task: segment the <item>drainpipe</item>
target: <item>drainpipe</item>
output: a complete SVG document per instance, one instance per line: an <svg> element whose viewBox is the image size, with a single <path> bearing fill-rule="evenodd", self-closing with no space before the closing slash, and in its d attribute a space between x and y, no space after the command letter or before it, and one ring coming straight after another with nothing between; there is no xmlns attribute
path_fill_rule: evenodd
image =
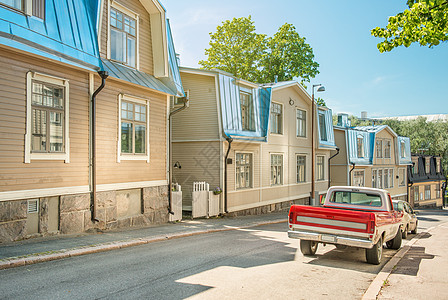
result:
<svg viewBox="0 0 448 300"><path fill-rule="evenodd" d="M96 97L101 91L105 86L106 80L109 76L107 71L97 71L102 80L101 84L98 88L93 94L91 99L92 111L92 160L91 164L92 170L92 181L91 204L91 220L94 222L98 222L96 212L96 204L97 200L96 191Z"/></svg>
<svg viewBox="0 0 448 300"><path fill-rule="evenodd" d="M228 143L228 147L224 160L225 167L224 172L224 209L225 213L228 213L228 206L227 208L228 202L228 197L227 178L227 161L229 153L231 149L231 144L233 141L233 139L229 137L224 133L223 134Z"/></svg>
<svg viewBox="0 0 448 300"><path fill-rule="evenodd" d="M328 188L330 188L331 178L331 172L330 163L331 159L332 159L339 154L340 150L339 148L336 148L337 153L332 156L328 159L328 181L329 179L328 184Z"/></svg>
<svg viewBox="0 0 448 300"><path fill-rule="evenodd" d="M350 171L349 172L349 185L350 187L352 183L351 182L351 174L355 167L355 163L352 163L352 167Z"/></svg>
<svg viewBox="0 0 448 300"><path fill-rule="evenodd" d="M183 107L181 107L171 112L170 112L168 120L169 122L169 140L168 144L169 160L168 166L169 178L169 183L168 187L169 187L168 199L169 205L168 210L169 214L174 215L174 213L172 210L172 149L172 124L171 120L173 115L187 108L188 106L188 98L185 98L184 104Z"/></svg>

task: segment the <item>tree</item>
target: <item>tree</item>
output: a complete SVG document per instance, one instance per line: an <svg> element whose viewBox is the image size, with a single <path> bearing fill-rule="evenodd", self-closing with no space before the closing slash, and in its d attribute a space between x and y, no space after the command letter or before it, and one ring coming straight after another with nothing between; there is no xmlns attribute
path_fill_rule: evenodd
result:
<svg viewBox="0 0 448 300"><path fill-rule="evenodd" d="M319 64L314 61L314 55L311 46L305 42L305 38L300 36L292 24L285 23L277 31L272 38L267 38L267 42L268 50L265 54L262 60L262 71L258 80L261 82L273 82L276 75L279 81L287 81L299 77L304 81L310 82L310 77L315 77L319 72L318 70Z"/></svg>
<svg viewBox="0 0 448 300"><path fill-rule="evenodd" d="M299 77L304 81L309 82L311 77L315 77L318 73L319 64L314 61L314 55L311 46L305 42L305 38L300 37L293 25L286 23L280 27L273 37L267 37L265 34L256 34L254 23L250 17L235 18L231 21L224 21L220 27L218 25L216 33L210 33L211 40L209 44L210 48L206 49L207 60L202 60L198 63L205 69L212 69L217 68L230 73L240 78L259 83L273 82L278 75L278 81L284 81Z"/></svg>
<svg viewBox="0 0 448 300"><path fill-rule="evenodd" d="M422 46L428 46L429 48L436 46L440 43L448 40L448 0L408 0L407 4L409 8L395 16L390 16L386 28L377 27L371 30L371 34L376 37L385 39L377 45L379 52L390 51L399 46L409 47L413 43L418 43Z"/></svg>
<svg viewBox="0 0 448 300"><path fill-rule="evenodd" d="M204 61L202 60L198 63L205 69L213 69L217 68L230 73L237 77L251 81L255 81L258 77L260 61L266 49L266 36L255 32L255 27L250 15L248 18L243 17L239 18L235 18L231 21L227 20L222 23L222 26L218 26L216 33L210 33L211 40L209 44L211 47L204 52L209 58Z"/></svg>
<svg viewBox="0 0 448 300"><path fill-rule="evenodd" d="M325 100L323 98L319 97L316 99L316 104L319 106L327 107L326 104Z"/></svg>

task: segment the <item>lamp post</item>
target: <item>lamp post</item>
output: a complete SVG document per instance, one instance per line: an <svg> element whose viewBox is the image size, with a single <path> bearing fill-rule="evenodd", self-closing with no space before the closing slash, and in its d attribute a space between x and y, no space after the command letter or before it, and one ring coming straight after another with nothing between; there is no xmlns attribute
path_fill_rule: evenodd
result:
<svg viewBox="0 0 448 300"><path fill-rule="evenodd" d="M312 85L312 128L311 133L312 155L312 176L311 181L312 179L311 190L311 203L309 203L313 206L316 206L315 191L315 142L314 138L315 134L315 117L316 113L315 108L314 91L316 87L318 87L317 92L321 92L325 91L325 87L320 84L314 84L316 85Z"/></svg>

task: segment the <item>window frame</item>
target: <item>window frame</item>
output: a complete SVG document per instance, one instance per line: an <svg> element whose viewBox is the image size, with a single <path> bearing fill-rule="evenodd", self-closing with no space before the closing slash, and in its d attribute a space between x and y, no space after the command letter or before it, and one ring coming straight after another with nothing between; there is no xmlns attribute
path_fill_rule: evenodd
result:
<svg viewBox="0 0 448 300"><path fill-rule="evenodd" d="M425 185L424 201L425 200L429 200L433 199L431 197L431 185Z"/></svg>
<svg viewBox="0 0 448 300"><path fill-rule="evenodd" d="M378 170L376 169L372 169L372 188L377 188L378 184Z"/></svg>
<svg viewBox="0 0 448 300"><path fill-rule="evenodd" d="M253 188L254 186L253 178L254 174L254 154L251 152L236 151L235 154L235 190L244 190ZM237 178L238 178L237 174L239 173L237 171L238 167L237 162L240 160L237 160L237 155L248 155L250 159L250 163L249 164L250 168L249 179L250 181L248 186L243 187L239 186Z"/></svg>
<svg viewBox="0 0 448 300"><path fill-rule="evenodd" d="M401 158L406 158L405 143L404 141L400 141L400 154Z"/></svg>
<svg viewBox="0 0 448 300"><path fill-rule="evenodd" d="M139 14L118 3L115 1L108 0L108 8L107 31L108 34L107 39L107 59L112 60L131 68L139 70L140 69L139 48ZM111 9L114 9L131 18L135 19L136 24L135 31L136 29L135 41L136 39L135 52L135 58L136 60L135 67L130 66L127 62L118 61L111 58L111 18Z"/></svg>
<svg viewBox="0 0 448 300"><path fill-rule="evenodd" d="M392 143L391 145L391 140L389 139L385 139L384 142L384 147L383 145L384 151L384 158L390 159L391 157L391 149L392 151L391 147Z"/></svg>
<svg viewBox="0 0 448 300"><path fill-rule="evenodd" d="M244 131L251 131L251 132L255 131L255 108L253 92L251 89L248 89L240 88L239 91L240 106L241 124L241 129ZM244 95L249 96L249 105L243 105L242 97L240 96ZM247 113L243 114L243 106L246 107L245 112ZM245 118L249 117L249 121ZM248 128L245 128L247 124ZM252 114L250 115L251 110Z"/></svg>
<svg viewBox="0 0 448 300"><path fill-rule="evenodd" d="M12 10L18 12L23 13L26 15L31 16L37 18L41 20L45 20L45 0L21 0L21 8L18 8L14 7L2 2L0 2L0 6L4 6L4 7ZM36 12L35 8L37 4L41 4L41 8L44 10ZM39 1L39 3L35 3L35 1ZM38 13L41 12L41 14Z"/></svg>
<svg viewBox="0 0 448 300"><path fill-rule="evenodd" d="M70 93L69 86L69 80L62 78L32 71L26 73L26 123L25 144L24 163L31 163L32 160L62 160L66 163L70 163L70 149L69 126L70 113L69 110L69 97ZM32 130L32 88L34 80L35 81L46 83L50 85L63 87L64 91L64 115L63 130L64 140L63 144L64 152L34 152L31 150Z"/></svg>
<svg viewBox="0 0 448 300"><path fill-rule="evenodd" d="M296 183L306 183L306 173L307 155L305 154L296 154ZM299 178L299 166L304 166L303 167L303 172L302 170L303 176L303 181L300 181ZM299 165L299 157L303 157L304 159L303 164L301 164Z"/></svg>
<svg viewBox="0 0 448 300"><path fill-rule="evenodd" d="M383 158L383 140L379 139L377 139L376 142L376 157L379 158Z"/></svg>
<svg viewBox="0 0 448 300"><path fill-rule="evenodd" d="M124 94L118 94L118 125L117 158L117 162L132 160L142 161L146 161L146 163L150 163L150 145L149 141L150 123L150 100L148 99L138 97ZM146 149L146 153L122 153L121 149L121 145L122 139L121 140L122 129L121 125L122 121L122 103L123 101L128 103L132 103L146 106L146 144L145 142Z"/></svg>
<svg viewBox="0 0 448 300"><path fill-rule="evenodd" d="M365 157L364 144L364 136L360 135L358 135L357 138L357 157L359 158L363 158ZM361 144L360 142L361 140ZM361 152L361 156L360 154Z"/></svg>
<svg viewBox="0 0 448 300"><path fill-rule="evenodd" d="M328 134L326 130L326 118L325 113L318 112L318 116L319 132L319 136L321 141L328 141ZM322 123L324 124L321 124Z"/></svg>
<svg viewBox="0 0 448 300"><path fill-rule="evenodd" d="M296 137L305 138L307 137L307 111L303 109L297 108L296 111ZM299 123L302 123L303 126L301 127L303 132L303 135L300 135L299 132ZM301 113L301 117L299 118L298 114L299 110Z"/></svg>
<svg viewBox="0 0 448 300"><path fill-rule="evenodd" d="M270 174L271 172L270 181L270 186L280 186L284 184L284 157L283 153L270 153ZM280 167L281 168L280 173L280 182L278 182L278 177L274 179L273 178L273 168L275 169L277 166L277 172L275 172L277 176L279 173L278 171L278 167ZM279 165L273 165L273 156L280 156L281 158L281 164Z"/></svg>
<svg viewBox="0 0 448 300"><path fill-rule="evenodd" d="M406 169L404 168L400 168L399 171L399 185L400 187L405 186L406 186Z"/></svg>
<svg viewBox="0 0 448 300"><path fill-rule="evenodd" d="M279 135L283 135L284 121L284 105L281 103L272 101L271 103L270 120L270 134ZM277 132L273 132L272 129L273 131L273 114L275 114L274 116L276 116L277 128ZM273 113L273 106L276 105L280 107L280 113Z"/></svg>
<svg viewBox="0 0 448 300"><path fill-rule="evenodd" d="M325 156L323 155L317 155L316 158L316 181L324 181L325 179ZM322 159L322 163L320 165L319 159ZM322 175L322 177L319 177L319 173L323 174ZM321 167L321 171L320 173L320 169Z"/></svg>
<svg viewBox="0 0 448 300"><path fill-rule="evenodd" d="M353 171L352 180L353 186L365 187L365 171L363 170L355 170ZM357 185L356 182L356 178L360 178L362 177L361 184L363 185ZM362 176L358 176L356 175L361 175L362 173Z"/></svg>

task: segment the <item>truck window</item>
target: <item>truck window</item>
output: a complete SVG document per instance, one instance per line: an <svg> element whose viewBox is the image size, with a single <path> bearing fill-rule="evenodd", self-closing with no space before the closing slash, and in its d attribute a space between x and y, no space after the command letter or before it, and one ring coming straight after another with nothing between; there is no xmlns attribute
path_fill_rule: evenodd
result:
<svg viewBox="0 0 448 300"><path fill-rule="evenodd" d="M379 207L383 205L382 204L380 195L359 192L339 191L335 191L332 196L330 202L336 203L349 204L367 206Z"/></svg>

